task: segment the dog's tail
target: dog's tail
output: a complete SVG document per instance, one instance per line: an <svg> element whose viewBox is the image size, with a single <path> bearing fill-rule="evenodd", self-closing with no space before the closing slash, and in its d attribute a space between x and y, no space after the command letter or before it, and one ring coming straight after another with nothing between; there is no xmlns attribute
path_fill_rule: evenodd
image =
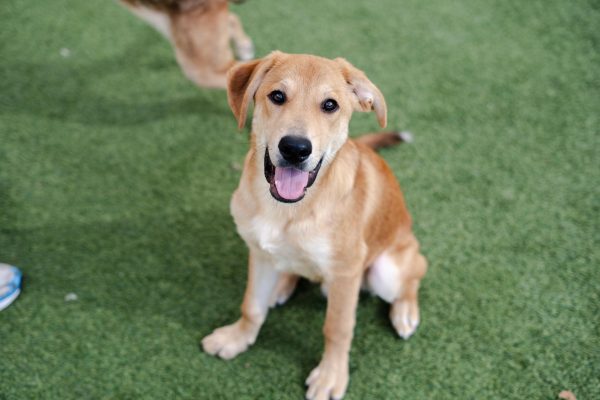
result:
<svg viewBox="0 0 600 400"><path fill-rule="evenodd" d="M372 133L364 135L354 139L355 141L363 144L375 150L382 148L388 147L404 142L409 143L413 141L413 137L411 133L407 131L395 131L389 132Z"/></svg>

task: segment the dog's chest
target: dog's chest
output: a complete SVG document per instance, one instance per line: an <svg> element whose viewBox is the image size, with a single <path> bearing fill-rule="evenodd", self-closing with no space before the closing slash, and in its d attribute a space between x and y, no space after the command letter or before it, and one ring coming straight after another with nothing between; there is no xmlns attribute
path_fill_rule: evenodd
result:
<svg viewBox="0 0 600 400"><path fill-rule="evenodd" d="M274 218L267 218L263 216L256 216L249 221L248 226L240 232L246 241L269 254L275 268L282 272L294 273L315 281L320 281L327 275L330 258L331 247L328 238L311 223L296 223Z"/></svg>

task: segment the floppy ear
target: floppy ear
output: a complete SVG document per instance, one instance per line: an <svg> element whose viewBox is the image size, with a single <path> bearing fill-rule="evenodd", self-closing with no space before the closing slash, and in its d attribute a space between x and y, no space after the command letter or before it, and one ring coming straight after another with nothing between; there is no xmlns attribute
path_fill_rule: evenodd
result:
<svg viewBox="0 0 600 400"><path fill-rule="evenodd" d="M242 128L245 124L248 107L264 77L273 64L274 60L280 53L278 52L273 52L262 59L253 60L245 63L238 64L229 70L227 78L227 86L228 102L231 109L238 122L239 128Z"/></svg>
<svg viewBox="0 0 600 400"><path fill-rule="evenodd" d="M353 101L355 110L364 112L375 111L379 125L383 128L387 125L387 108L384 97L380 91L367 77L363 72L355 67L346 60L342 58L336 58L335 61L341 66L343 74L354 96Z"/></svg>

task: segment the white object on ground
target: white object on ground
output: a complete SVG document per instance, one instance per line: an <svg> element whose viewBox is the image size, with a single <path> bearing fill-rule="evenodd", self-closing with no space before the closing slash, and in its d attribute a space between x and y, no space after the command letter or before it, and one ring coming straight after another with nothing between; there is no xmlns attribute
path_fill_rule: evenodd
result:
<svg viewBox="0 0 600 400"><path fill-rule="evenodd" d="M74 301L78 300L78 297L76 293L72 293L72 292L65 295L64 300L67 302Z"/></svg>

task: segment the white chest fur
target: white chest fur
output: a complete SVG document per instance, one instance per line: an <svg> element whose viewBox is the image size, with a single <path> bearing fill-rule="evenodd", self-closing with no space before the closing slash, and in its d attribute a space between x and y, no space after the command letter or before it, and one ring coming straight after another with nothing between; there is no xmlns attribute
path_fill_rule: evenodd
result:
<svg viewBox="0 0 600 400"><path fill-rule="evenodd" d="M285 218L278 218L274 216L257 215L238 228L239 232L248 244L269 255L275 269L282 272L293 273L314 281L321 281L326 277L331 257L331 247L329 239L319 231L312 221L298 222Z"/></svg>

